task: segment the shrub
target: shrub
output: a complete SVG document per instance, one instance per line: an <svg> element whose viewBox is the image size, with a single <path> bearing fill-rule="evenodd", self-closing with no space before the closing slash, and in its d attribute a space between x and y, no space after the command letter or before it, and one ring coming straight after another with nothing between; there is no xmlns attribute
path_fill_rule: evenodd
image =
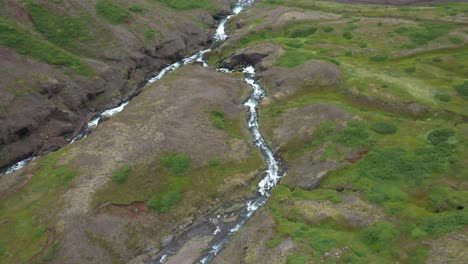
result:
<svg viewBox="0 0 468 264"><path fill-rule="evenodd" d="M378 62L386 61L388 59L388 55L386 54L378 54L374 55L368 58L373 61Z"/></svg>
<svg viewBox="0 0 468 264"><path fill-rule="evenodd" d="M447 94L436 94L435 97L438 100L444 102L450 102L451 100L451 96Z"/></svg>
<svg viewBox="0 0 468 264"><path fill-rule="evenodd" d="M0 256L5 256L9 255L8 250L4 245L0 244Z"/></svg>
<svg viewBox="0 0 468 264"><path fill-rule="evenodd" d="M143 13L145 10L143 6L136 4L132 4L128 9L129 11L137 13Z"/></svg>
<svg viewBox="0 0 468 264"><path fill-rule="evenodd" d="M313 34L317 31L317 28L312 26L308 26L303 28L293 30L289 35L293 38L304 38L309 36Z"/></svg>
<svg viewBox="0 0 468 264"><path fill-rule="evenodd" d="M161 199L155 198L151 198L148 202L148 207L151 209L161 212L167 212L173 207L177 205L181 199L181 193L176 191L168 191Z"/></svg>
<svg viewBox="0 0 468 264"><path fill-rule="evenodd" d="M121 24L127 19L131 17L130 12L115 4L109 0L97 0L96 5L96 9L97 15L103 18L107 21L113 24Z"/></svg>
<svg viewBox="0 0 468 264"><path fill-rule="evenodd" d="M347 31L342 34L342 35L345 39L350 40L353 38L353 34L351 32Z"/></svg>
<svg viewBox="0 0 468 264"><path fill-rule="evenodd" d="M414 74L416 71L416 67L412 66L413 67L408 67L404 69L405 72L409 74Z"/></svg>
<svg viewBox="0 0 468 264"><path fill-rule="evenodd" d="M130 172L130 167L129 165L125 165L113 172L112 177L112 178L116 183L120 184L124 183L127 179Z"/></svg>
<svg viewBox="0 0 468 264"><path fill-rule="evenodd" d="M463 84L457 85L454 87L456 91L457 91L460 96L466 100L468 100L468 81L465 81Z"/></svg>
<svg viewBox="0 0 468 264"><path fill-rule="evenodd" d="M223 112L219 111L211 111L210 114L210 118L213 124L216 128L224 130L225 128L225 117Z"/></svg>
<svg viewBox="0 0 468 264"><path fill-rule="evenodd" d="M167 155L161 158L160 160L161 164L173 174L178 175L184 174L190 170L190 158L188 155L184 154L170 154L172 155Z"/></svg>
<svg viewBox="0 0 468 264"><path fill-rule="evenodd" d="M435 57L437 58L433 58L432 61L433 62L439 63L443 61L442 58L441 58Z"/></svg>
<svg viewBox="0 0 468 264"><path fill-rule="evenodd" d="M392 134L396 133L397 129L396 125L392 124L394 123L382 122L377 122L372 125L371 128L374 132L381 134Z"/></svg>
<svg viewBox="0 0 468 264"><path fill-rule="evenodd" d="M323 31L328 33L334 31L334 28L330 26L326 26L322 28Z"/></svg>
<svg viewBox="0 0 468 264"><path fill-rule="evenodd" d="M338 133L335 138L335 141L349 147L366 147L372 145L372 142L370 138L370 135L365 128L363 124L356 122L351 122L349 125Z"/></svg>
<svg viewBox="0 0 468 264"><path fill-rule="evenodd" d="M453 130L449 129L438 129L440 130L435 130L430 132L427 136L427 141L433 145L437 145L444 142L447 142L450 138L455 136L455 132Z"/></svg>
<svg viewBox="0 0 468 264"><path fill-rule="evenodd" d="M450 37L449 39L452 44L459 44L463 43L463 39L459 37Z"/></svg>
<svg viewBox="0 0 468 264"><path fill-rule="evenodd" d="M362 238L363 242L370 246L373 250L378 252L387 249L390 245L393 240L397 237L398 233L393 224L386 222L380 222L372 226L368 227L362 231Z"/></svg>

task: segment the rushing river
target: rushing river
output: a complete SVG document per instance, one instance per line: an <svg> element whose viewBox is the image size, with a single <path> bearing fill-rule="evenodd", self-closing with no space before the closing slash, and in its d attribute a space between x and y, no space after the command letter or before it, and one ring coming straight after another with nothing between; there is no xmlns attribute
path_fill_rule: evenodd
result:
<svg viewBox="0 0 468 264"><path fill-rule="evenodd" d="M256 146L261 152L267 165L267 169L264 173L263 177L258 186L258 194L253 198L247 201L244 208L236 214L236 220L227 224L217 220L222 216L216 215L211 221L216 224L216 228L213 234L213 238L209 246L197 263L204 264L211 262L216 255L226 246L231 239L240 229L254 214L258 209L266 203L273 187L277 184L282 175L278 161L276 160L272 151L265 141L259 130L259 125L257 108L266 94L264 90L257 82L254 66L246 66L243 70L244 80L253 90L248 99L244 104L248 111L248 126ZM128 105L129 101L125 101L116 107L104 111L95 117L86 124L78 135L69 142L70 145L79 140L84 138L103 121L120 112ZM155 76L148 81L148 85L162 79L166 74L179 68L185 65L197 62L208 68L208 66L203 59L204 54L210 52L210 48L200 51L190 56L172 64L163 69ZM224 41L228 38L226 31L226 24L232 17L253 4L254 0L238 0L231 14L220 20L216 32L213 37L214 44L218 44ZM31 157L15 164L6 170L2 175L14 172L22 168L38 157ZM163 249L158 259L151 261L154 263L165 263L173 252L169 249ZM231 72L227 69L217 69L221 72Z"/></svg>

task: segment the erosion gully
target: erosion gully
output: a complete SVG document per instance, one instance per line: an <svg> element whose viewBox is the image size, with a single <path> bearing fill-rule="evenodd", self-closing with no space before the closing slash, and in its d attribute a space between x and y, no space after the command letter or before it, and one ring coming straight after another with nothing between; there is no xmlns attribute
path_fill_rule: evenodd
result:
<svg viewBox="0 0 468 264"><path fill-rule="evenodd" d="M270 195L273 188L284 174L279 160L275 158L274 154L271 149L266 143L260 131L259 126L257 106L258 107L265 95L264 89L258 84L254 67L250 66L243 67L244 80L253 90L248 99L244 104L248 111L248 127L253 138L254 144L261 152L267 165L267 169L263 172L262 179L258 185L258 194L251 198L245 201L245 205L241 210L227 214L221 215L215 213L206 217L206 220L189 227L183 232L172 242L152 257L151 263L165 263L171 255L173 255L184 246L186 242L196 235L212 235L211 241L200 257L197 263L203 264L210 263L216 256L229 242L232 238L247 222L252 217L256 211L266 203ZM115 108L108 109L97 115L86 124L81 130L82 131L71 140L69 144L73 143L84 138L102 122L124 110L130 100L123 102ZM155 76L147 81L147 85L151 84L161 79L168 73L188 64L196 63L200 63L205 67L210 67L203 59L204 54L210 52L212 48L207 48L170 65L163 69ZM238 0L233 9L231 14L220 20L216 32L213 36L213 47L220 44L228 38L226 31L226 24L231 18L253 4L255 0ZM39 156L32 156L13 165L0 174L0 177L18 170L22 168ZM220 68L218 71L227 73L232 71L228 69ZM237 219L233 221L223 221L224 219ZM228 207L228 204L221 207Z"/></svg>

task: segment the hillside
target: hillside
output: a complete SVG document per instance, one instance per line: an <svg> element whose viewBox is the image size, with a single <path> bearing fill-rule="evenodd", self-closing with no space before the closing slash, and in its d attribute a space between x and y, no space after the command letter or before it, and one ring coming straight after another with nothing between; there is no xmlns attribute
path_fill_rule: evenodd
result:
<svg viewBox="0 0 468 264"><path fill-rule="evenodd" d="M9 1L0 3L0 111L0 168L33 154L41 155L23 168L0 177L0 263L285 263L289 264L332 263L468 263L468 225L468 4L463 1L358 0L352 1L266 0L253 2L218 0L60 1ZM103 121L84 138L66 145L94 115L131 98L123 111ZM177 62L161 79L145 86L145 82L166 66L205 48L209 49L192 63ZM227 40L218 42L212 35L224 28L222 19L233 11L238 12L226 21ZM278 183L268 176L282 177ZM256 95L258 106L251 107Z"/></svg>

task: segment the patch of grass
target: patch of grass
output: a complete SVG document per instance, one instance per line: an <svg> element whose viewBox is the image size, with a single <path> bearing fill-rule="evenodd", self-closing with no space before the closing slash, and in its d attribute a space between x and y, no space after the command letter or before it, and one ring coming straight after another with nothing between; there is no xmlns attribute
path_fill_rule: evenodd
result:
<svg viewBox="0 0 468 264"><path fill-rule="evenodd" d="M180 192L176 191L170 191L166 193L160 199L155 197L151 198L148 202L148 207L149 207L154 210L165 213L169 211L172 207L176 206L180 201L182 196Z"/></svg>
<svg viewBox="0 0 468 264"><path fill-rule="evenodd" d="M450 37L449 39L452 44L457 44L455 45L460 44L464 43L463 42L463 39L459 37L453 36L455 37Z"/></svg>
<svg viewBox="0 0 468 264"><path fill-rule="evenodd" d="M438 145L442 143L447 142L452 138L455 136L455 132L451 129L440 129L432 131L427 135L427 141L433 145Z"/></svg>
<svg viewBox="0 0 468 264"><path fill-rule="evenodd" d="M450 102L452 98L450 95L446 94L439 93L434 96L437 100L438 100L442 102Z"/></svg>
<svg viewBox="0 0 468 264"><path fill-rule="evenodd" d="M82 42L90 40L89 35L89 31L84 18L80 17L71 17L64 15L52 14L49 10L38 3L34 2L26 2L25 7L32 18L33 23L36 29L44 35L47 39L61 47L75 48L77 40Z"/></svg>
<svg viewBox="0 0 468 264"><path fill-rule="evenodd" d="M396 33L404 35L410 38L413 43L417 45L426 45L430 42L440 37L447 35L449 31L453 28L453 25L439 22L428 22L424 23L417 27L401 27L395 30Z"/></svg>
<svg viewBox="0 0 468 264"><path fill-rule="evenodd" d="M162 157L161 156L160 162L169 172L175 175L181 175L186 173L189 172L190 168L190 157L186 154L170 154Z"/></svg>
<svg viewBox="0 0 468 264"><path fill-rule="evenodd" d="M389 58L387 54L378 54L374 55L369 57L369 58L371 61L378 62L382 62L388 60L388 58Z"/></svg>
<svg viewBox="0 0 468 264"><path fill-rule="evenodd" d="M107 21L112 24L120 24L131 17L131 15L129 11L123 8L109 0L97 0L96 3L96 11L97 15L101 17Z"/></svg>
<svg viewBox="0 0 468 264"><path fill-rule="evenodd" d="M224 130L226 126L225 121L225 116L223 112L219 111L211 111L210 114L210 118L214 126L219 129Z"/></svg>
<svg viewBox="0 0 468 264"><path fill-rule="evenodd" d="M348 39L346 40L350 40L354 37L352 33L348 31L347 31L342 34L343 38Z"/></svg>
<svg viewBox="0 0 468 264"><path fill-rule="evenodd" d="M138 13L144 13L145 10L144 7L138 4L133 4L127 9L131 12Z"/></svg>
<svg viewBox="0 0 468 264"><path fill-rule="evenodd" d="M165 5L175 9L178 10L183 10L202 9L212 9L211 3L207 0L155 0Z"/></svg>
<svg viewBox="0 0 468 264"><path fill-rule="evenodd" d="M304 27L295 29L291 32L289 34L290 37L295 38L305 38L313 34L317 31L317 28L313 26L306 26Z"/></svg>
<svg viewBox="0 0 468 264"><path fill-rule="evenodd" d="M125 182L127 179L130 172L130 167L129 165L125 165L113 172L112 177L112 178L117 184L121 184Z"/></svg>
<svg viewBox="0 0 468 264"><path fill-rule="evenodd" d="M335 136L334 141L349 147L370 147L373 143L373 139L372 141L369 133L364 124L357 122L350 122L347 127L342 130Z"/></svg>
<svg viewBox="0 0 468 264"><path fill-rule="evenodd" d="M29 56L53 65L66 66L70 68L81 75L90 76L94 75L94 71L88 66L81 61L81 59L44 41L35 38L28 32L18 28L0 19L0 35L2 36L0 39L0 45L4 45L15 49L18 53Z"/></svg>
<svg viewBox="0 0 468 264"><path fill-rule="evenodd" d="M314 200L325 201L327 200L332 202L336 204L340 203L342 200L340 196L335 190L323 189L318 189L311 191L304 190L300 188L295 188L295 190L291 193L292 197L299 199Z"/></svg>
<svg viewBox="0 0 468 264"><path fill-rule="evenodd" d="M462 84L458 85L454 86L454 87L457 92L463 99L468 100L468 81L466 81Z"/></svg>
<svg viewBox="0 0 468 264"><path fill-rule="evenodd" d="M221 160L219 156L216 156L212 158L209 161L209 166L212 167L216 167L220 165L221 165Z"/></svg>
<svg viewBox="0 0 468 264"><path fill-rule="evenodd" d="M297 255L299 256L293 255L291 255L287 257L287 264L306 264L309 259L309 257L304 255Z"/></svg>
<svg viewBox="0 0 468 264"><path fill-rule="evenodd" d="M328 33L334 31L334 28L330 26L326 26L322 28L323 31Z"/></svg>
<svg viewBox="0 0 468 264"><path fill-rule="evenodd" d="M145 28L144 34L146 39L150 40L154 38L155 32L155 30L148 28L146 30Z"/></svg>
<svg viewBox="0 0 468 264"><path fill-rule="evenodd" d="M422 220L421 221L421 226L426 233L436 236L449 233L453 231L468 226L468 212L464 211L458 212L449 212L435 215L435 216Z"/></svg>
<svg viewBox="0 0 468 264"><path fill-rule="evenodd" d="M43 226L40 226L38 227L34 230L33 237L35 239L41 238L46 232L47 231L47 227Z"/></svg>
<svg viewBox="0 0 468 264"><path fill-rule="evenodd" d="M39 258L39 263L44 263L52 261L55 258L56 254L60 248L61 246L61 242L62 241L58 240L54 242L54 244L40 257Z"/></svg>
<svg viewBox="0 0 468 264"><path fill-rule="evenodd" d="M391 245L392 241L397 237L398 233L394 225L388 222L382 221L372 226L365 228L362 232L362 238L363 242L370 246L370 248L377 252L382 251L388 249Z"/></svg>
<svg viewBox="0 0 468 264"><path fill-rule="evenodd" d="M413 67L408 67L404 69L405 72L409 74L414 74L416 71L416 67L412 66Z"/></svg>
<svg viewBox="0 0 468 264"><path fill-rule="evenodd" d="M374 123L370 128L375 132L381 134L392 134L396 133L397 129L396 125L392 123L384 122L376 122L378 123Z"/></svg>

